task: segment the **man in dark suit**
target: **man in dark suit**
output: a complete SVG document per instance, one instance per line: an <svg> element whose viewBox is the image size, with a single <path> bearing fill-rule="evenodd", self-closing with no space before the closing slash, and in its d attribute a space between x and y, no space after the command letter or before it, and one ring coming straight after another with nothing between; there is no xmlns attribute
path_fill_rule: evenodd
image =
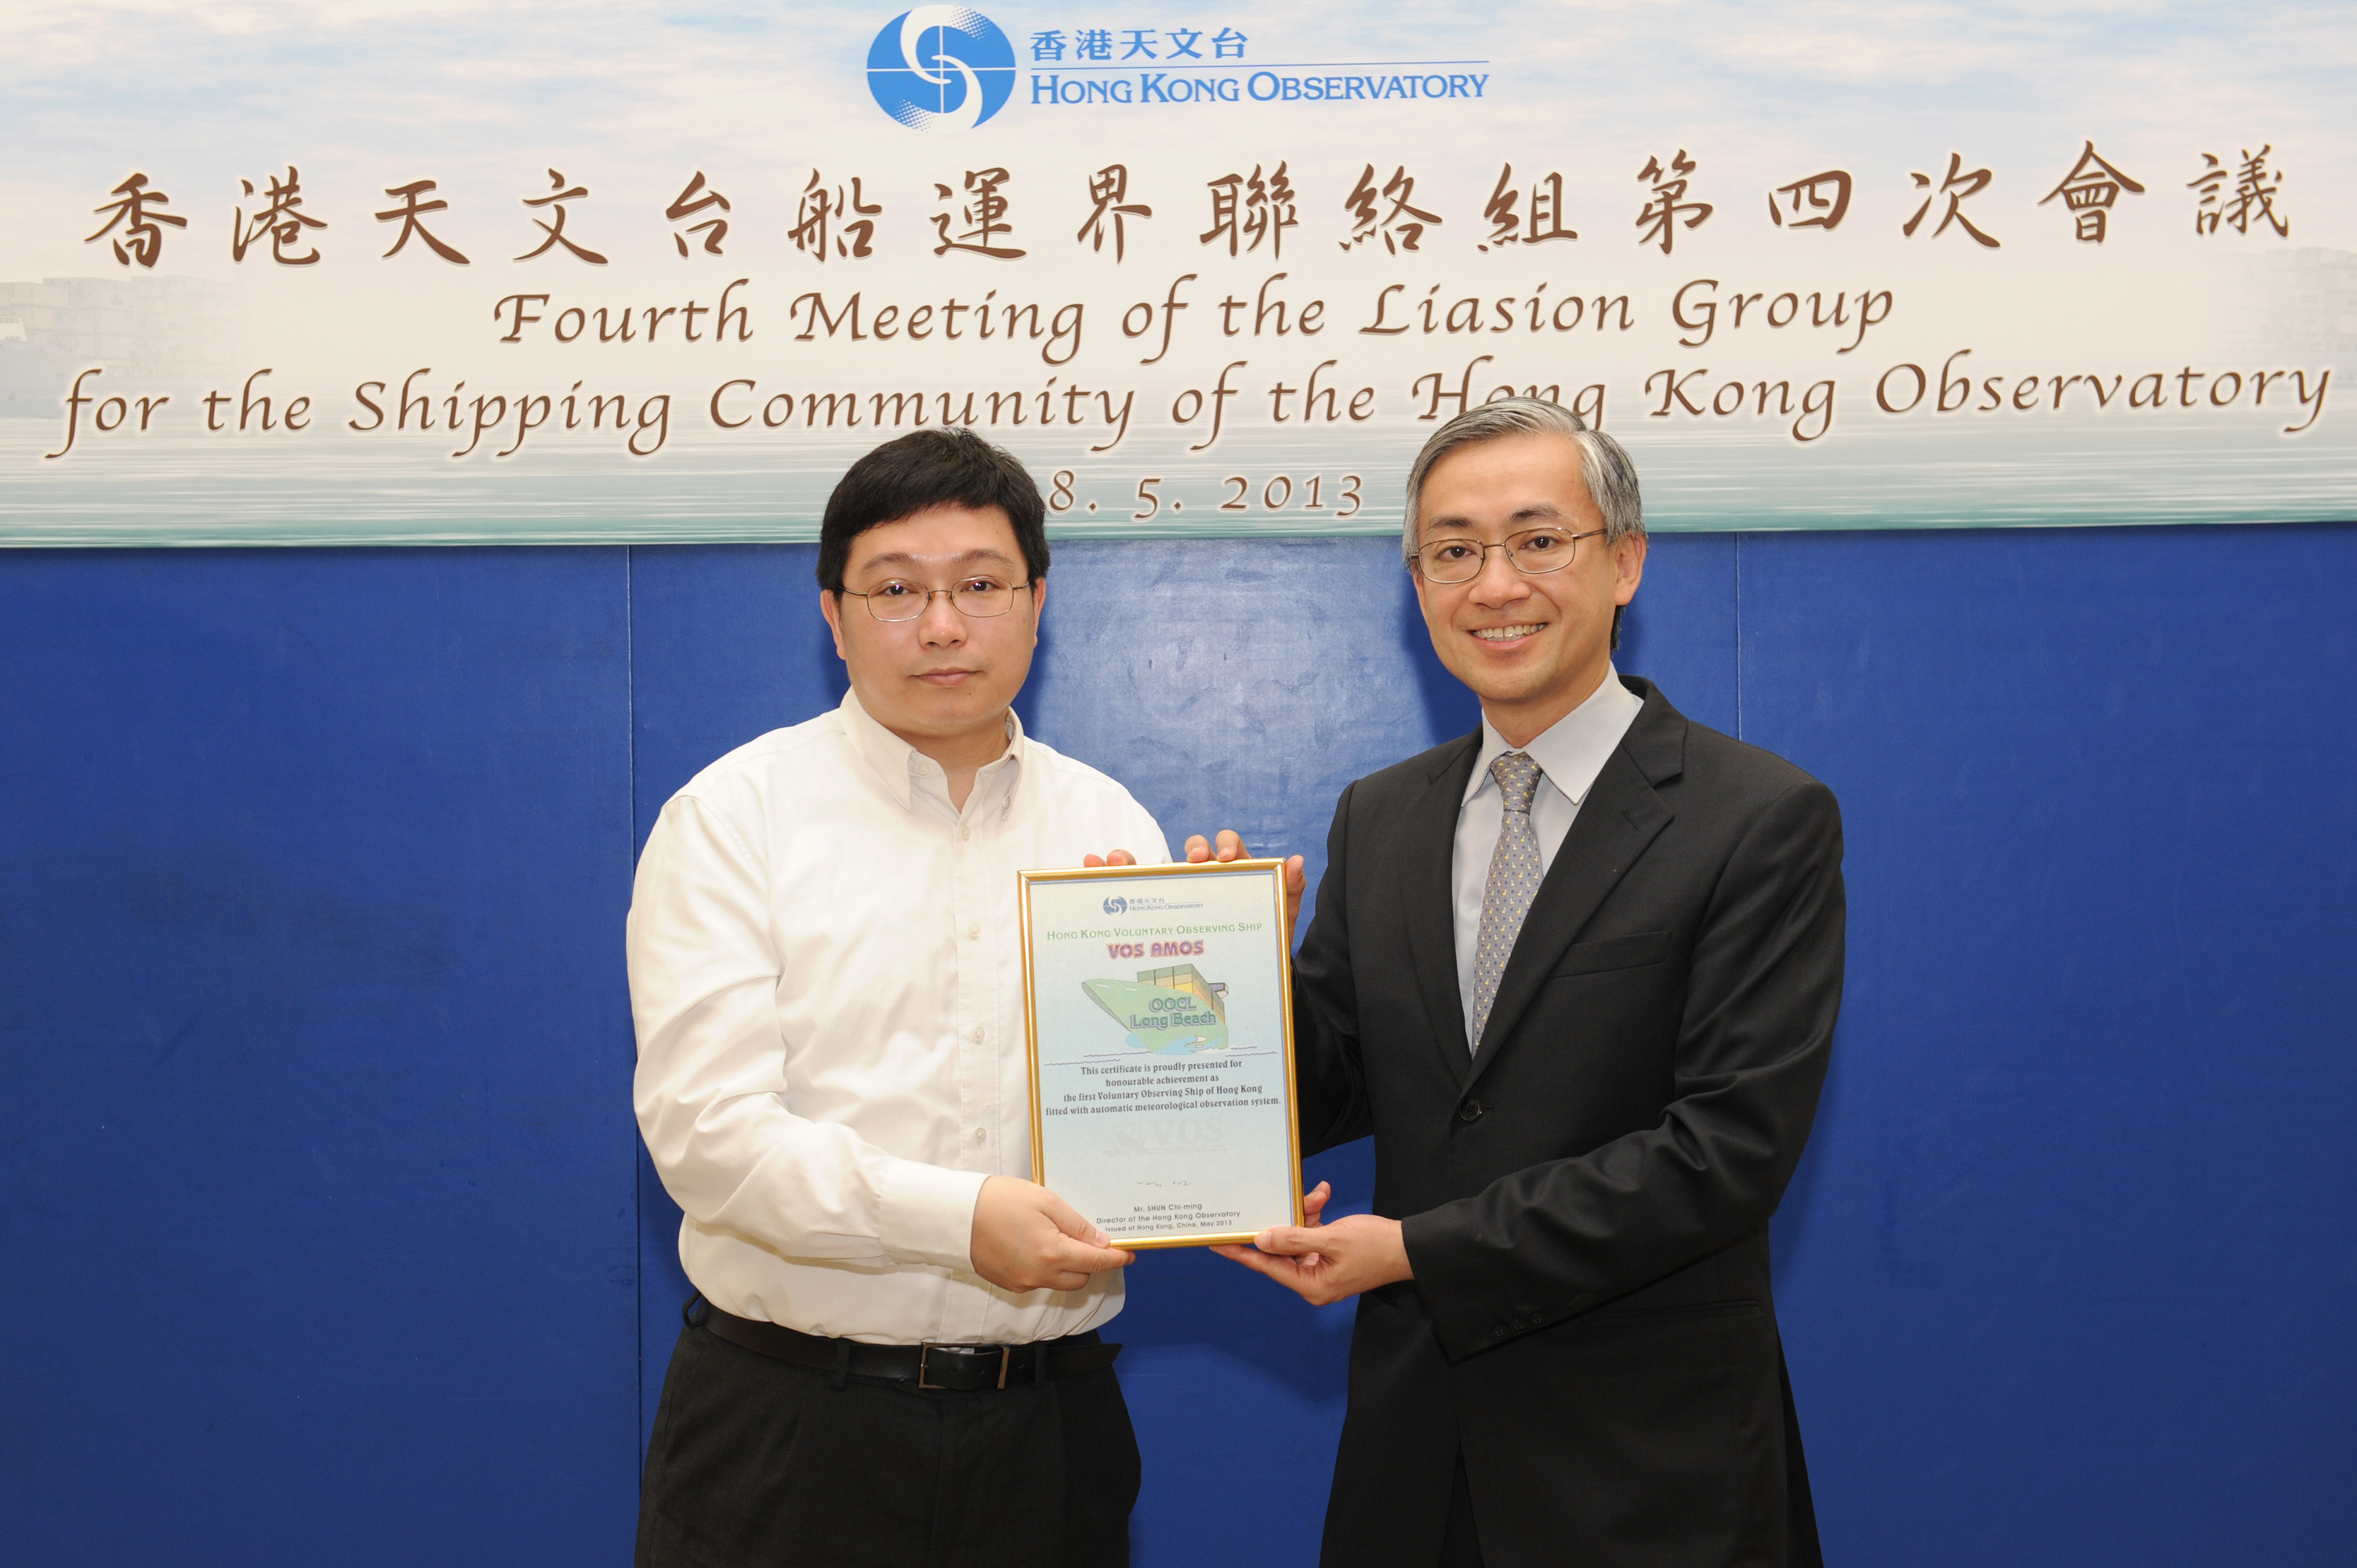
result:
<svg viewBox="0 0 2357 1568"><path fill-rule="evenodd" d="M1646 551L1636 476L1620 446L1555 404L1518 398L1468 412L1432 436L1409 477L1405 546L1438 658L1482 700L1482 729L1352 783L1338 802L1316 914L1294 962L1301 1140L1309 1152L1374 1135L1374 1212L1318 1224L1283 1229L1223 1252L1320 1303L1359 1295L1346 1415L1324 1536L1329 1568L1811 1565L1822 1559L1770 1288L1769 1222L1804 1145L1826 1067L1842 983L1845 912L1838 809L1830 790L1781 758L1686 720L1655 687L1612 669L1620 613L1639 589ZM1228 832L1189 858L1243 853Z"/></svg>

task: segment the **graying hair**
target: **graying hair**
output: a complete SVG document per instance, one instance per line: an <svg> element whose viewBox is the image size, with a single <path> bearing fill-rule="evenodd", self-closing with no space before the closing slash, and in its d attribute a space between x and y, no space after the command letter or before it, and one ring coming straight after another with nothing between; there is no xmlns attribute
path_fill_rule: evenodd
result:
<svg viewBox="0 0 2357 1568"><path fill-rule="evenodd" d="M1645 538L1638 477L1628 453L1612 436L1588 427L1578 415L1553 402L1529 397L1511 397L1477 406L1451 419L1433 434L1416 456L1407 479L1403 536L1404 560L1414 561L1419 541L1420 492L1430 469L1441 457L1464 446L1524 434L1556 434L1571 440L1580 447L1582 478L1604 521L1608 545L1630 537Z"/></svg>

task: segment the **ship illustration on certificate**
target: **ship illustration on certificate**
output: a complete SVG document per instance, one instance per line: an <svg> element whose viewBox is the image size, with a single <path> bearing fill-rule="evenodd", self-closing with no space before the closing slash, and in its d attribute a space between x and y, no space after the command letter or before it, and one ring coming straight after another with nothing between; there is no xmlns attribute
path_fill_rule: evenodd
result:
<svg viewBox="0 0 2357 1568"><path fill-rule="evenodd" d="M1224 1049L1229 1043L1225 983L1206 980L1192 963L1139 971L1135 980L1100 979L1082 982L1082 993L1125 1031L1128 1047L1159 1053L1188 1054Z"/></svg>

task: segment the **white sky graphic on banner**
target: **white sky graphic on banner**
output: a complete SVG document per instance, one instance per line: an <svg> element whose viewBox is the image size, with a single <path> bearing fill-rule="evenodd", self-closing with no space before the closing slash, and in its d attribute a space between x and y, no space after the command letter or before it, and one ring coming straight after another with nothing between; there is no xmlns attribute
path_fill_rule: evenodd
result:
<svg viewBox="0 0 2357 1568"><path fill-rule="evenodd" d="M1651 5L988 8L1015 62L1011 94L972 128L929 134L894 122L870 86L875 49L908 6L582 5L564 10L477 5L81 6L13 19L0 148L0 541L20 543L810 538L832 479L857 452L920 424L968 421L1034 466L1060 535L1377 532L1396 529L1405 467L1434 421L1503 389L1551 392L1629 443L1662 530L2330 519L2357 515L2357 448L2336 367L2357 339L2357 175L2344 103L2357 42L2346 8ZM157 264L116 260L144 216ZM122 210L135 172L167 203ZM986 109L961 80L955 118Z"/></svg>

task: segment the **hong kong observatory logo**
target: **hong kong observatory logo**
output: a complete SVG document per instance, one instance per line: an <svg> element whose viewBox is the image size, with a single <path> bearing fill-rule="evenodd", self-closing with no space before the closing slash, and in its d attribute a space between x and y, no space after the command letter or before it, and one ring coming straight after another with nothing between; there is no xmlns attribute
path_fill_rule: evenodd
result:
<svg viewBox="0 0 2357 1568"><path fill-rule="evenodd" d="M1011 98L1017 72L1014 48L996 24L963 5L930 5L910 9L886 25L873 41L867 62L867 81L877 102L894 120L912 128L933 132L963 131L991 119Z"/></svg>
<svg viewBox="0 0 2357 1568"><path fill-rule="evenodd" d="M1127 901L1119 896L1104 898L1103 905L1103 912L1108 915L1116 916L1125 913L1127 908Z"/></svg>

